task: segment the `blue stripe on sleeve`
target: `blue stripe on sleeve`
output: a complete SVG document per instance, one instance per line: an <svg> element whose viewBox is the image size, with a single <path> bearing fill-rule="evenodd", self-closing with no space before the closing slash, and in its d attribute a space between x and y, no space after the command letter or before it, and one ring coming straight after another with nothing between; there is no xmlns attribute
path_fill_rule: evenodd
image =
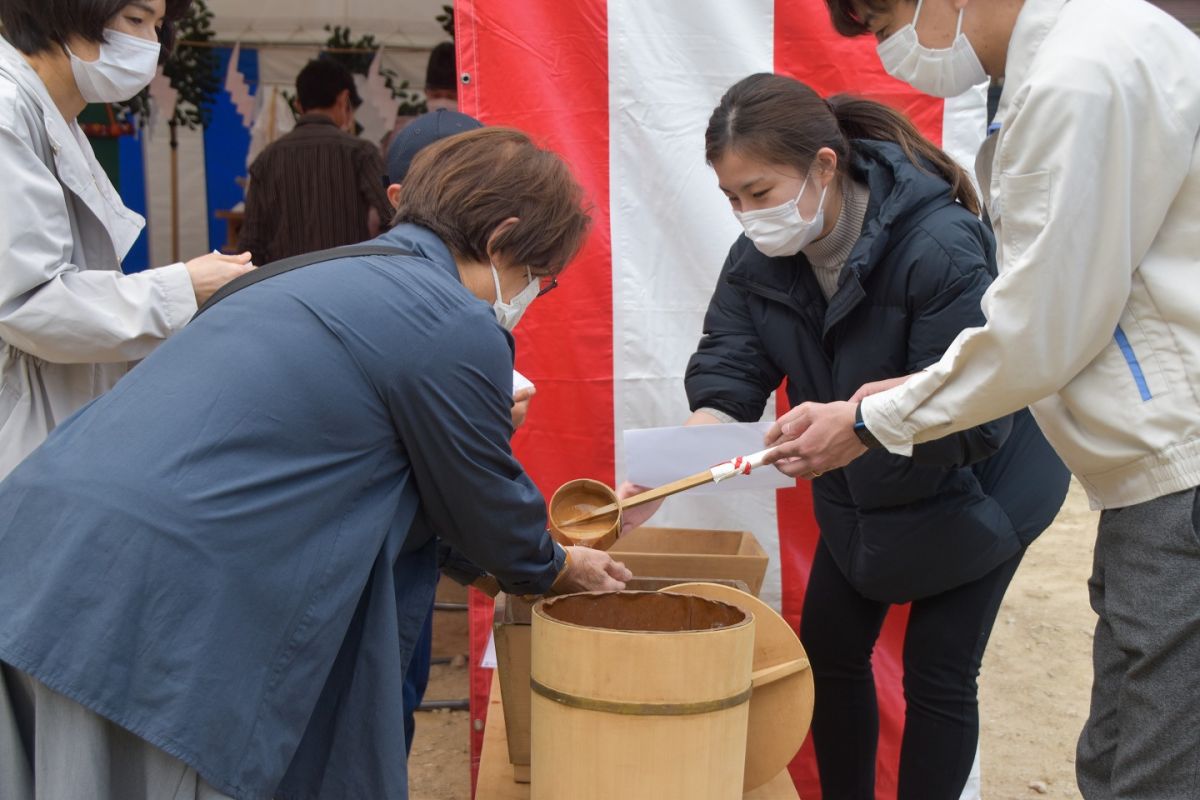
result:
<svg viewBox="0 0 1200 800"><path fill-rule="evenodd" d="M1151 400L1152 396L1141 367L1126 334L1118 324L1115 333L1115 339L1126 360L1143 401Z"/></svg>

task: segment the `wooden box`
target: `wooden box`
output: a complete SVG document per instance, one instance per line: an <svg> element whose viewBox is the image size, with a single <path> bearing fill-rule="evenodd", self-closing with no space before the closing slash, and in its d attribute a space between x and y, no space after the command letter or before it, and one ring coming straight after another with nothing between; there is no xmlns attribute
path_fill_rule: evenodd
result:
<svg viewBox="0 0 1200 800"><path fill-rule="evenodd" d="M745 531L641 527L622 537L608 551L614 559L622 562L637 576L669 577L692 581L715 579L744 581L750 593L756 596L760 593L769 557L752 534Z"/></svg>

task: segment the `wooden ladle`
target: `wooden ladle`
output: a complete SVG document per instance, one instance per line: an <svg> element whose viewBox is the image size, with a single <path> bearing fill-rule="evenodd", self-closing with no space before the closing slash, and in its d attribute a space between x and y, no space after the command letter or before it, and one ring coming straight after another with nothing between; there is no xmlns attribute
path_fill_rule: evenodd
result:
<svg viewBox="0 0 1200 800"><path fill-rule="evenodd" d="M574 541L573 529L584 527L594 529L598 521L616 513L618 534L620 514L625 509L651 502L706 484L719 482L735 475L748 475L754 469L761 466L771 449L766 449L748 456L738 457L719 464L711 468L622 500L615 500L615 493L605 485L599 484L605 491L594 494L592 503L586 503L577 498L570 505L552 501L550 511L551 527L560 537ZM571 510L576 510L585 505L593 505L590 509L572 516L565 516ZM563 486L555 495L556 500L567 487L577 486L582 482L574 481ZM590 541L595 538L590 529L584 538Z"/></svg>

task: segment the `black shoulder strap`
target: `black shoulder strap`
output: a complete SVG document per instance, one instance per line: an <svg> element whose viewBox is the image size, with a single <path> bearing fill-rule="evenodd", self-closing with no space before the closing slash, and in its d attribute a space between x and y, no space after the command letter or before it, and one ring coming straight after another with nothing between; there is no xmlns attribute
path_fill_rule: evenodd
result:
<svg viewBox="0 0 1200 800"><path fill-rule="evenodd" d="M259 282L296 269L328 261L357 256L383 256L387 255L410 256L415 254L401 248L378 245L350 245L287 258L260 267L229 282L211 296L197 311L193 320L216 303L244 288Z"/></svg>

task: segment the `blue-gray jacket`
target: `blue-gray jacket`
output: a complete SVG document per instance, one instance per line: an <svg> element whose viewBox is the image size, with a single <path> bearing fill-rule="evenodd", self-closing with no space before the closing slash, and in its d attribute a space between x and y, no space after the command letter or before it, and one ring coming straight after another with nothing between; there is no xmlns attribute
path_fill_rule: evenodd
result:
<svg viewBox="0 0 1200 800"><path fill-rule="evenodd" d="M868 186L870 197L862 232L844 268L836 294L827 302L803 254L784 258L765 257L743 235L732 247L706 316L703 338L687 369L686 386L692 409L712 407L745 421L759 419L769 396L785 377L789 402L846 400L866 382L910 374L935 363L961 330L985 323L980 301L996 273L993 239L987 225L953 200L947 182L915 166L897 144L855 140L850 168L854 178ZM813 481L814 509L824 543L849 581L865 596L888 602L904 602L938 593L980 577L1030 543L1052 521L1065 496L1069 475L1028 413L1022 412L915 448L911 459L876 450Z"/></svg>
<svg viewBox="0 0 1200 800"><path fill-rule="evenodd" d="M418 253L413 257L361 257L309 266L250 286L215 305L54 434L0 485L0 658L195 767L213 786L237 798L401 798L407 795L401 682L411 646L427 612L435 581L434 532L514 592L546 591L562 566L564 552L546 536L543 498L510 453L512 344L489 307L462 287L450 252L430 231L402 225L375 241Z"/></svg>

